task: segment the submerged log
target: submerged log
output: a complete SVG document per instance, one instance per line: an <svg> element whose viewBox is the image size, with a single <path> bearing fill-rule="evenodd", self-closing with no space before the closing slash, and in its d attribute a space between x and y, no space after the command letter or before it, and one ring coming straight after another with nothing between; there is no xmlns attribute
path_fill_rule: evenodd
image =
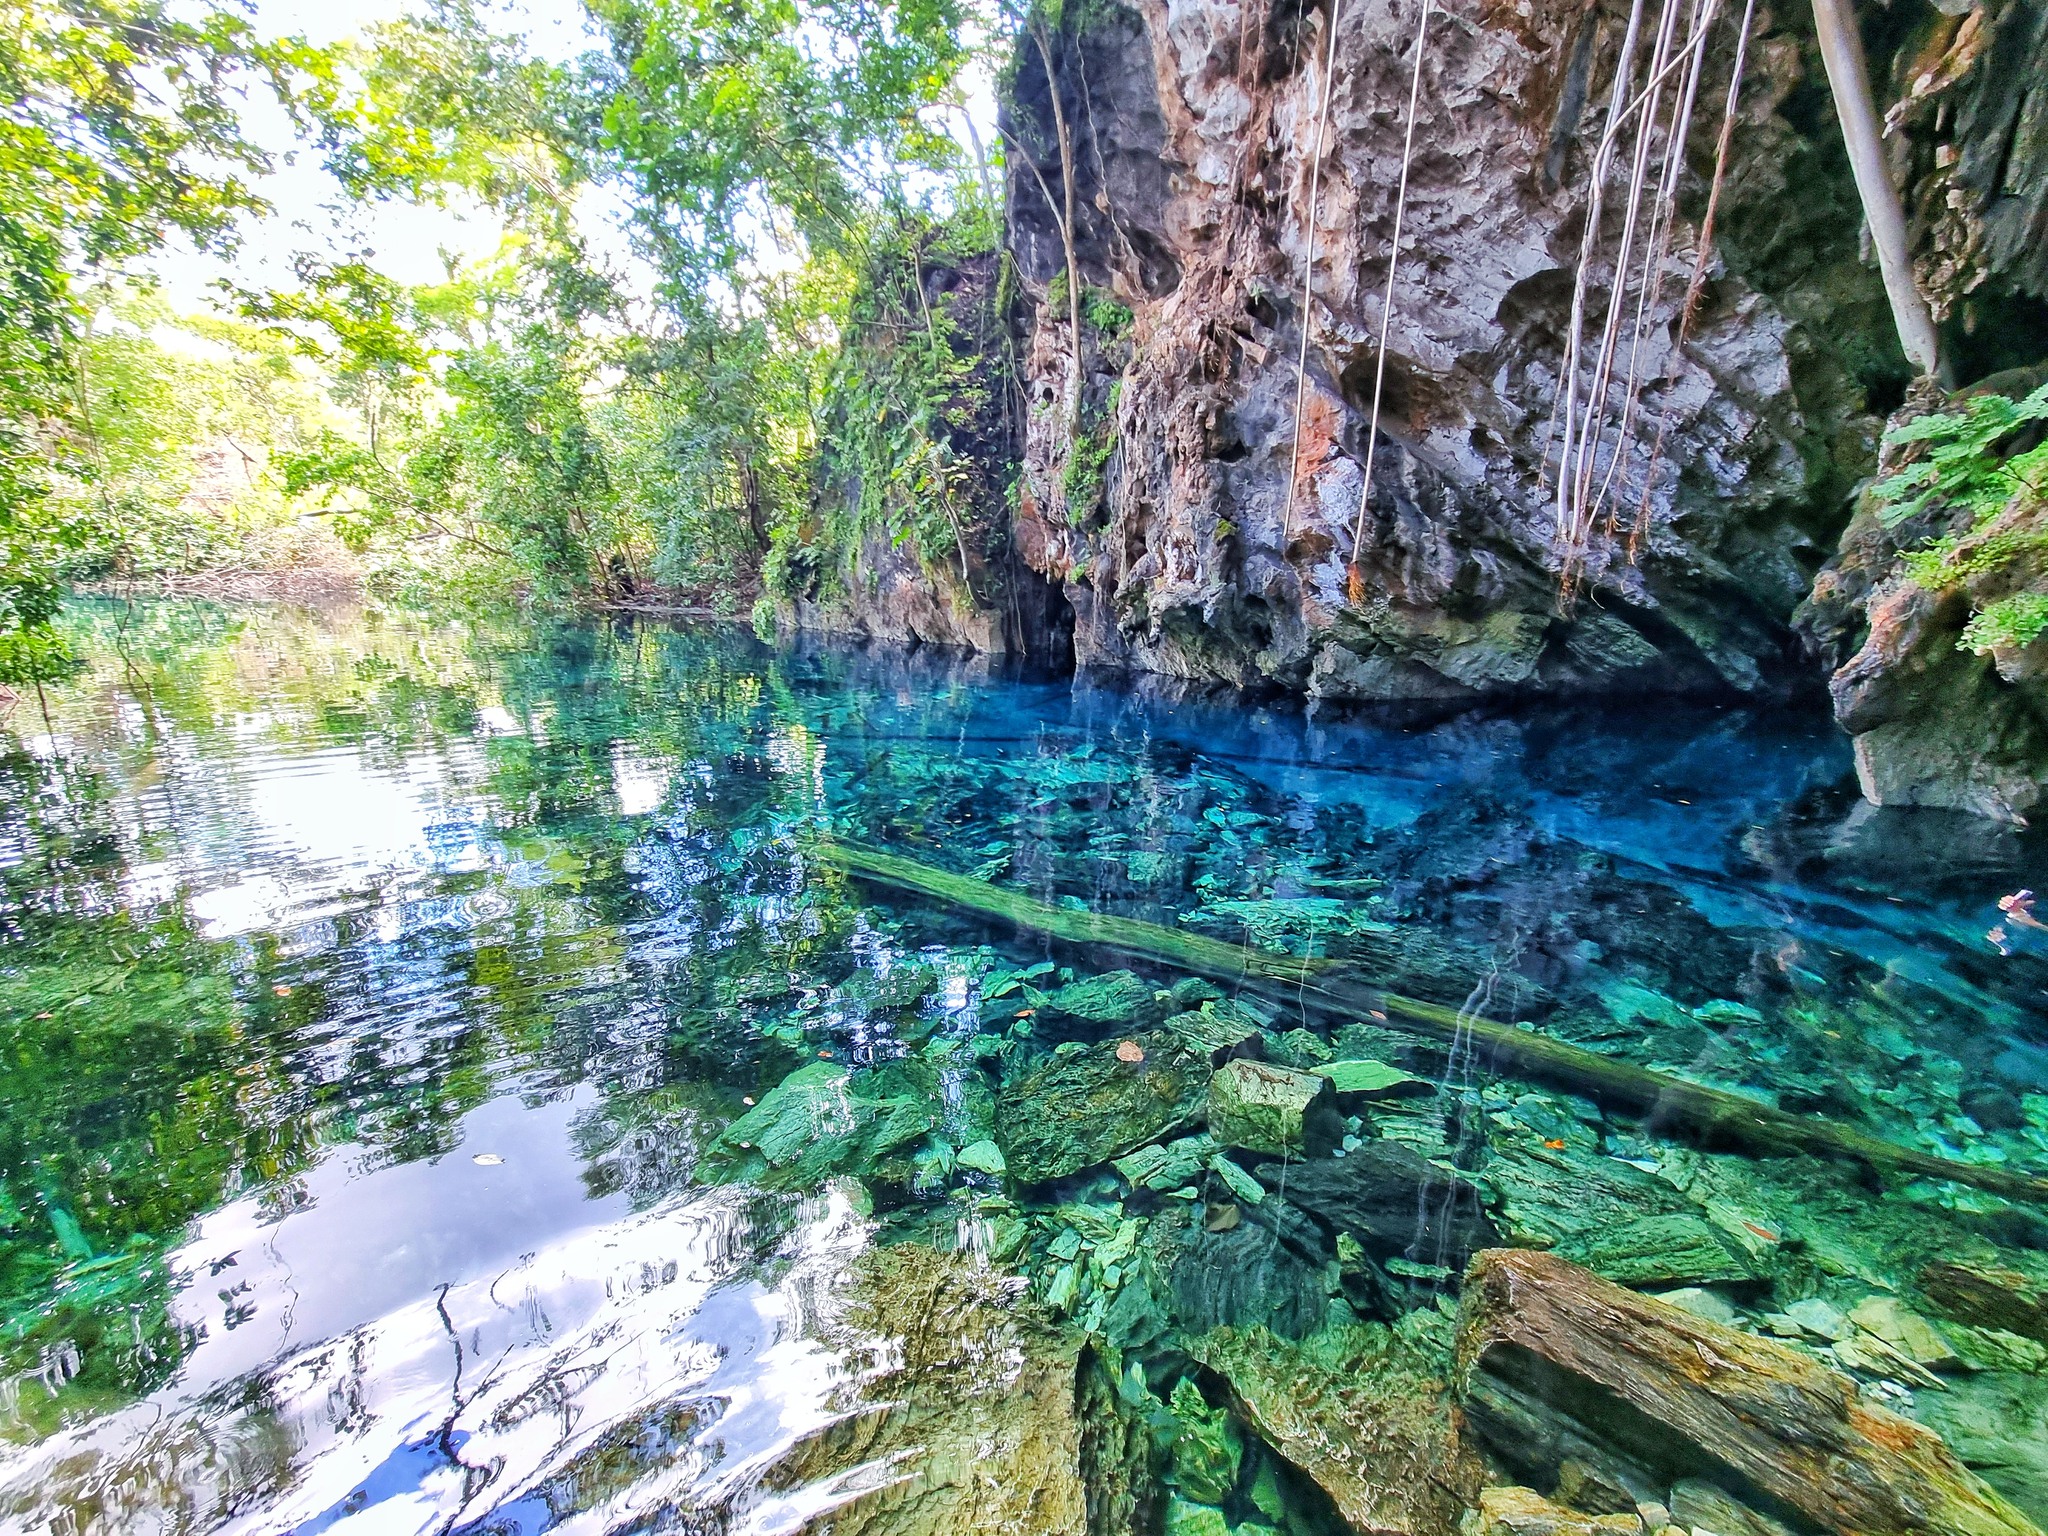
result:
<svg viewBox="0 0 2048 1536"><path fill-rule="evenodd" d="M1830 1120L1789 1113L1734 1093L1669 1076L1519 1026L1383 990L1334 961L1281 954L1186 933L1141 920L1055 906L1032 897L866 846L825 841L815 851L821 862L871 882L918 895L1057 940L1249 987L1282 1002L1351 1021L1376 1014L1398 1020L1482 1054L1516 1075L1552 1084L1641 1117L1652 1132L1756 1154L1809 1154L1858 1162L1875 1170L1967 1184L2010 1199L2048 1205L2048 1179L1944 1159Z"/></svg>
<svg viewBox="0 0 2048 1536"><path fill-rule="evenodd" d="M1809 1526L1863 1536L2041 1536L2036 1527L1967 1469L1933 1431L1864 1400L1854 1382L1789 1347L1734 1330L1611 1283L1550 1253L1492 1249L1474 1258L1463 1292L1458 1358L1468 1421L1507 1460L1531 1472L1555 1472L1552 1458L1588 1445L1663 1483L1698 1477L1754 1495Z"/></svg>

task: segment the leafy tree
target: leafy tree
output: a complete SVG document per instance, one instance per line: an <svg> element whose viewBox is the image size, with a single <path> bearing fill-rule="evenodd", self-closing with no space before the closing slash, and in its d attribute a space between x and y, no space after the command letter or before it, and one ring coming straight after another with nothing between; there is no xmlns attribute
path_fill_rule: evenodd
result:
<svg viewBox="0 0 2048 1536"><path fill-rule="evenodd" d="M93 479L57 478L51 493L56 506L96 525L101 539L71 569L96 574L111 568L141 574L215 568L282 547L295 516L271 460L312 440L337 413L292 351L256 327L215 316L177 318L161 297L144 289L98 289L88 296L101 302L77 348L82 405L92 424Z"/></svg>
<svg viewBox="0 0 2048 1536"><path fill-rule="evenodd" d="M68 660L50 625L59 601L62 563L107 535L83 501L51 497L54 477L94 478L93 427L78 376L78 347L91 307L84 285L92 275L121 272L179 233L203 248L226 247L242 214L262 207L247 178L269 166L266 154L243 134L236 96L250 82L266 85L288 104L323 100L332 81L331 60L296 40L263 42L239 13L221 8L181 14L155 0L12 0L0 10L0 380L0 683L44 680L61 672Z"/></svg>

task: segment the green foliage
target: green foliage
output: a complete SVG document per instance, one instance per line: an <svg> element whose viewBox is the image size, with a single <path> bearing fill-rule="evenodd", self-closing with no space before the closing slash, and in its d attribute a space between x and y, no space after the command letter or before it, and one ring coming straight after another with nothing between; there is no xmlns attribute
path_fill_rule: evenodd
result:
<svg viewBox="0 0 2048 1536"><path fill-rule="evenodd" d="M7 643L10 668L35 670L52 652L51 632L65 563L107 543L108 533L86 497L52 497L56 481L94 479L93 423L79 389L78 348L94 305L84 287L94 275L117 273L179 233L204 249L229 243L238 216L262 205L249 180L270 162L241 129L237 101L251 83L263 83L289 104L326 99L332 61L294 39L264 43L241 14L224 8L177 12L156 0L18 0L0 11L0 74L8 107L0 121L0 636L36 630L42 638Z"/></svg>
<svg viewBox="0 0 2048 1536"><path fill-rule="evenodd" d="M1134 321L1133 312L1106 291L1095 287L1084 289L1082 309L1084 317L1105 340L1112 342L1120 341L1128 334Z"/></svg>
<svg viewBox="0 0 2048 1536"><path fill-rule="evenodd" d="M1961 646L1980 653L2025 647L2048 630L2048 593L2022 592L1992 603L1973 616L1960 641Z"/></svg>
<svg viewBox="0 0 2048 1536"><path fill-rule="evenodd" d="M2025 579L2030 566L2048 547L2048 439L2016 452L2005 446L2030 423L2048 420L2048 385L2019 401L1991 393L1968 398L1960 411L1930 414L1912 420L1887 435L1887 446L1922 445L1925 453L1873 488L1882 522L1890 527L1926 510L1967 513L1968 522L1905 553L1906 572L1919 585L1935 591L1952 585ZM2048 629L2048 594L2023 589L1980 604L1965 630L1959 646L1980 653L2025 645Z"/></svg>
<svg viewBox="0 0 2048 1536"><path fill-rule="evenodd" d="M1894 526L1935 503L1968 510L1979 524L2003 511L2016 493L2040 494L2048 471L2048 441L2023 454L2008 456L1997 451L1999 444L2028 422L2048 419L2048 385L2019 402L1994 393L1970 397L1960 412L1928 414L1914 419L1886 434L1887 446L1925 445L1925 454L1875 486L1884 525Z"/></svg>
<svg viewBox="0 0 2048 1536"><path fill-rule="evenodd" d="M293 349L253 326L212 317L175 317L163 300L144 290L95 290L98 312L79 344L80 400L93 427L91 480L59 476L51 490L53 504L95 524L100 537L69 566L77 574L153 574L230 566L256 552L307 546L274 460L307 445L341 417Z"/></svg>
<svg viewBox="0 0 2048 1536"><path fill-rule="evenodd" d="M748 227L756 219L814 251L860 252L867 213L912 170L950 170L958 158L952 144L926 127L920 113L945 99L966 56L961 37L963 13L954 0L901 0L881 5L845 0L594 0L590 8L610 37L611 60L593 84L605 144L639 192L638 218L674 294L691 294L712 277L744 282L755 255Z"/></svg>
<svg viewBox="0 0 2048 1536"><path fill-rule="evenodd" d="M1121 379L1111 384L1107 400L1099 412L1089 412L1071 447L1061 475L1062 497L1069 523L1077 527L1084 526L1099 509L1106 484L1107 465L1116 445L1115 416L1121 394Z"/></svg>
<svg viewBox="0 0 2048 1536"><path fill-rule="evenodd" d="M965 551L973 517L955 434L982 387L939 313L890 365L906 383L885 423L831 384L842 343L877 334L881 311L852 312L863 275L887 269L935 199L958 205L942 239L980 250L996 244L997 209L945 190L962 157L927 121L957 101L966 17L956 0L596 0L607 49L568 67L536 59L471 0L438 0L331 56L261 42L228 12L179 21L146 0L66 0L12 11L0 26L0 69L22 92L23 118L0 143L0 445L0 632L48 627L67 576L234 564L298 510L315 511L394 589L563 598L622 595L652 582L689 589L738 612L775 537L787 541L811 510L822 415L860 422L853 455L883 467L859 513L928 548ZM484 205L507 230L497 257L418 287L394 282L366 252L297 257L290 289L239 294L245 328L211 338L234 354L230 380L150 343L160 318L90 326L111 287L80 288L81 277L153 251L171 231L224 246L265 162L236 124L233 93L257 77L288 99L347 198ZM581 244L577 210L599 182L625 193L634 233L657 266L659 309L650 317ZM203 460L230 437L263 467L251 495L209 499ZM25 679L57 664L47 643L6 645L10 675ZM787 553L767 573L785 589L817 578Z"/></svg>
<svg viewBox="0 0 2048 1536"><path fill-rule="evenodd" d="M903 214L874 233L868 267L849 309L846 343L827 382L820 426L827 446L827 514L811 540L800 527L785 530L777 545L822 545L826 559L844 560L869 533L880 532L897 546L910 545L930 567L953 566L966 582L976 540L985 540L998 511L982 467L1002 404L996 342L1001 320L993 302L999 268L985 211L972 207L944 224ZM804 567L793 554L770 557L779 580L815 579L817 566ZM958 278L949 291L932 277L935 272Z"/></svg>

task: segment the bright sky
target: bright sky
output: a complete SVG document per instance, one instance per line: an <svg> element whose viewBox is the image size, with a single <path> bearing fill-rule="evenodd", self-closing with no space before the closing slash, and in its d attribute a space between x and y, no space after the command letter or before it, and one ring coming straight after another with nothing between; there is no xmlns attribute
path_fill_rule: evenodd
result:
<svg viewBox="0 0 2048 1536"><path fill-rule="evenodd" d="M287 116L272 101L251 95L244 118L250 133L277 156L277 171L257 185L276 212L249 228L231 272L250 285L289 286L293 252L370 249L380 270L407 284L439 280L444 274L443 249L470 260L491 254L500 243L498 221L479 209L463 212L398 204L346 208L339 190L320 168L317 151L301 147ZM256 0L254 21L267 36L301 33L317 44L339 41L406 14L408 0ZM503 0L484 8L496 30L524 35L536 55L565 62L598 45L579 0ZM204 308L223 269L218 257L175 247L154 264L173 304L182 310ZM626 242L612 232L613 211L599 193L593 197L587 233L600 250L624 259Z"/></svg>
<svg viewBox="0 0 2048 1536"><path fill-rule="evenodd" d="M500 245L500 224L486 211L390 204L351 206L319 165L317 150L301 147L288 117L274 103L253 95L247 103L246 126L277 157L277 170L257 185L276 211L248 229L237 257L225 273L249 287L294 287L289 260L297 252L369 251L377 269L405 284L438 281L445 275L444 251L464 261L489 256ZM337 42L403 15L420 0L255 0L255 25L267 36L302 34L315 43ZM601 44L579 0L484 0L482 7L495 31L523 35L536 56L565 62ZM624 228L625 209L614 192L590 187L579 210L584 237L594 251L644 296L651 292L651 276L632 252ZM172 304L183 312L207 308L224 271L220 258L173 246L153 264ZM985 67L975 65L966 81L968 105L985 146L995 146L993 81ZM944 125L956 132L957 118Z"/></svg>

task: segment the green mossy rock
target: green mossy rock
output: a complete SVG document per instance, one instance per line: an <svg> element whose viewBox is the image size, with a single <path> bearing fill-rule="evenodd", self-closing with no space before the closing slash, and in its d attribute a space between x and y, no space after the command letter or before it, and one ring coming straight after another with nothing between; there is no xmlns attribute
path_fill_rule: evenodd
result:
<svg viewBox="0 0 2048 1536"><path fill-rule="evenodd" d="M1209 1406L1192 1380L1184 1378L1175 1386L1168 1402L1178 1427L1172 1450L1174 1480L1181 1494L1199 1504L1222 1505L1236 1486L1244 1454L1243 1434L1225 1408Z"/></svg>
<svg viewBox="0 0 2048 1536"><path fill-rule="evenodd" d="M1191 1125L1199 1118L1211 1073L1206 1058L1190 1052L1174 1035L1160 1032L1092 1045L1068 1043L1027 1063L1014 1063L997 1096L997 1134L1011 1177L1028 1184L1059 1178L1120 1156ZM1118 1050L1134 1043L1142 1054L1140 1061L1122 1060Z"/></svg>
<svg viewBox="0 0 2048 1536"><path fill-rule="evenodd" d="M1016 1299L1000 1271L916 1244L902 1244L865 1253L853 1263L850 1302L841 1314L825 1319L821 1341L841 1352L850 1412L798 1442L775 1469L773 1486L827 1492L829 1514L804 1529L829 1529L837 1536L956 1536L969 1531L1010 1532L1022 1536L1083 1536L1089 1527L1080 1340ZM884 1478L859 1474L887 1466Z"/></svg>
<svg viewBox="0 0 2048 1536"><path fill-rule="evenodd" d="M1163 1529L1165 1536L1231 1536L1231 1530L1221 1509L1175 1497L1169 1500Z"/></svg>
<svg viewBox="0 0 2048 1536"><path fill-rule="evenodd" d="M1299 1027L1281 1033L1271 1041L1267 1053L1272 1060L1301 1071L1315 1072L1332 1059L1334 1053L1328 1042L1311 1030Z"/></svg>
<svg viewBox="0 0 2048 1536"><path fill-rule="evenodd" d="M1257 1057L1264 1054L1266 1036L1259 1023L1247 1010L1232 1004L1210 1001L1196 1009L1175 1014L1167 1019L1164 1027L1178 1036L1193 1050L1206 1054L1216 1065L1237 1056Z"/></svg>
<svg viewBox="0 0 2048 1536"><path fill-rule="evenodd" d="M1332 1086L1323 1076L1239 1058L1218 1069L1210 1086L1208 1117L1210 1134L1221 1144L1271 1156L1318 1157L1326 1155L1342 1141L1343 1125Z"/></svg>
<svg viewBox="0 0 2048 1536"><path fill-rule="evenodd" d="M1039 1005L1042 1016L1056 1023L1062 1019L1077 1021L1101 1028L1145 1028L1162 1020L1171 1006L1159 998L1158 989L1129 970L1120 970L1078 980L1046 995Z"/></svg>
<svg viewBox="0 0 2048 1536"><path fill-rule="evenodd" d="M934 1098L918 1092L900 1063L876 1072L852 1073L837 1063L820 1062L798 1069L728 1127L719 1140L719 1150L740 1162L740 1173L772 1187L810 1187L839 1172L869 1172L881 1159L926 1137L938 1121Z"/></svg>
<svg viewBox="0 0 2048 1536"><path fill-rule="evenodd" d="M1515 1245L1550 1249L1618 1283L1637 1287L1750 1281L1758 1276L1753 1261L1739 1253L1699 1207L1664 1180L1633 1165L1574 1146L1524 1145L1517 1141L1495 1146L1481 1174L1498 1199L1494 1219L1502 1234Z"/></svg>
<svg viewBox="0 0 2048 1536"><path fill-rule="evenodd" d="M1582 1234L1559 1244L1555 1252L1617 1283L1634 1287L1651 1287L1683 1282L1698 1285L1719 1282L1742 1282L1754 1278L1749 1265L1709 1222L1685 1212L1644 1217L1606 1230Z"/></svg>
<svg viewBox="0 0 2048 1536"><path fill-rule="evenodd" d="M1006 1163L999 1146L992 1140L983 1139L962 1147L956 1155L955 1161L959 1167L1001 1177L1006 1171Z"/></svg>
<svg viewBox="0 0 2048 1536"><path fill-rule="evenodd" d="M1166 1143L1147 1145L1113 1161L1113 1167L1132 1185L1160 1191L1182 1188L1196 1181L1215 1149L1215 1143L1205 1132Z"/></svg>
<svg viewBox="0 0 2048 1536"><path fill-rule="evenodd" d="M1448 1381L1452 1363L1448 1340L1436 1340L1405 1323L1400 1330L1375 1325L1326 1327L1294 1344L1263 1330L1221 1329L1189 1343L1190 1354L1227 1382L1234 1408L1269 1447L1322 1489L1353 1530L1425 1536L1453 1536L1464 1510L1475 1504L1483 1474L1475 1457L1462 1445Z"/></svg>
<svg viewBox="0 0 2048 1536"><path fill-rule="evenodd" d="M1274 1205L1270 1200L1263 1207L1244 1208L1240 1221L1225 1230L1209 1232L1199 1209L1164 1210L1149 1223L1143 1245L1153 1273L1164 1278L1174 1320L1185 1333L1204 1333L1217 1327L1262 1325L1282 1337L1298 1338L1316 1328L1326 1315L1329 1295L1326 1258L1281 1240L1276 1226L1266 1224L1265 1211Z"/></svg>
<svg viewBox="0 0 2048 1536"><path fill-rule="evenodd" d="M1334 1060L1314 1068L1315 1073L1329 1080L1341 1104L1426 1095L1434 1091L1434 1086L1426 1080L1377 1060Z"/></svg>

